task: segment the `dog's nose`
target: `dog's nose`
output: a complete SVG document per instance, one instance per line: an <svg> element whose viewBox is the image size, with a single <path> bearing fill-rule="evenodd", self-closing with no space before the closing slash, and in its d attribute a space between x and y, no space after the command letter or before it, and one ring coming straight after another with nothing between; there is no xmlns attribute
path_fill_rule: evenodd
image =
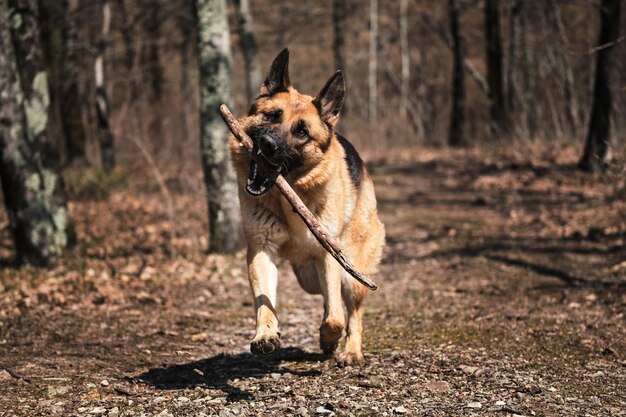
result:
<svg viewBox="0 0 626 417"><path fill-rule="evenodd" d="M261 150L265 155L270 156L274 154L276 152L278 148L278 144L276 142L271 136L267 135L262 135L259 139L259 146Z"/></svg>

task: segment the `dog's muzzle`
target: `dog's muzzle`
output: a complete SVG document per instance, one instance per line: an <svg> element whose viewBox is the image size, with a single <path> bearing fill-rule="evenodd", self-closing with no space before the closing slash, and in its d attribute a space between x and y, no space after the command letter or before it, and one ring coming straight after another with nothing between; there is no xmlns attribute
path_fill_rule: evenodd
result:
<svg viewBox="0 0 626 417"><path fill-rule="evenodd" d="M258 135L250 135L254 137L254 144L252 152L254 156L251 162L249 175L246 186L246 191L253 196L260 196L268 192L274 184L277 177L280 173L282 165L279 161L280 147L276 140L272 136L266 132L258 132ZM256 158L262 158L264 163L260 164L255 161Z"/></svg>

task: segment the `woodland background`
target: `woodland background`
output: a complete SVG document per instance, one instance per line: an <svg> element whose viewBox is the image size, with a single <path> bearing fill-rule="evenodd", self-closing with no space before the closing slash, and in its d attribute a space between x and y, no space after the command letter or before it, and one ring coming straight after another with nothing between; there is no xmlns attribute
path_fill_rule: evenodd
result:
<svg viewBox="0 0 626 417"><path fill-rule="evenodd" d="M626 44L623 27L625 8L621 0L303 0L298 2L258 0L0 0L0 140L4 212L0 214L0 416L7 415L305 415L620 415L625 408L626 321ZM302 293L287 265L280 265L279 313L284 350L269 358L254 358L247 352L254 328L241 240L237 239L237 212L220 215L236 196L219 191L230 180L227 159L219 158L227 144L226 131L216 112L217 104L228 102L236 115L243 115L276 54L289 46L291 82L299 91L314 95L338 67L344 71L349 89L339 129L360 150L374 181L388 239L375 293L370 298L365 317L366 366L341 369L316 352L321 300Z"/></svg>

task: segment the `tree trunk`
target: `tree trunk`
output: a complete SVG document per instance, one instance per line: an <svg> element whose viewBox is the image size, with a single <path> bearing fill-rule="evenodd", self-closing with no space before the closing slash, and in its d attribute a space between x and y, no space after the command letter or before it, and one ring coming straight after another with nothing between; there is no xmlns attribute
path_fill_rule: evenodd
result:
<svg viewBox="0 0 626 417"><path fill-rule="evenodd" d="M485 22L486 44L487 66L487 78L489 86L490 116L491 121L490 125L492 134L499 134L506 130L506 107L504 92L503 62L499 16L498 0L486 0L485 7Z"/></svg>
<svg viewBox="0 0 626 417"><path fill-rule="evenodd" d="M98 44L98 54L95 61L96 104L96 109L98 121L100 148L100 159L102 167L105 172L111 172L115 166L114 143L114 136L110 127L108 108L108 101L104 79L104 56L106 49L110 27L111 14L109 0L101 0L102 8L102 28L101 37Z"/></svg>
<svg viewBox="0 0 626 417"><path fill-rule="evenodd" d="M400 111L401 117L406 118L407 113L407 109L409 105L409 94L410 72L410 52L408 40L408 26L407 22L408 18L408 0L400 0L400 17L399 21L400 33L401 64L401 100Z"/></svg>
<svg viewBox="0 0 626 417"><path fill-rule="evenodd" d="M160 13L162 6L160 0L140 0L140 4L141 10L145 15L144 25L145 37L143 44L142 53L143 57L142 60L146 70L144 74L148 77L149 97L154 100L160 100L162 96L163 76L163 69L160 62L161 50L161 20Z"/></svg>
<svg viewBox="0 0 626 417"><path fill-rule="evenodd" d="M522 0L511 0L509 16L509 48L508 55L507 78L507 109L511 114L515 112L517 101L517 93L519 89L517 83L516 76L516 70L518 63L518 53L520 31L519 30L521 4Z"/></svg>
<svg viewBox="0 0 626 417"><path fill-rule="evenodd" d="M48 68L50 89L51 125L51 135L53 135L56 148L59 152L61 165L67 164L78 158L85 158L86 124L83 106L81 104L81 97L79 81L82 70L76 55L77 43L77 37L76 28L70 16L77 5L77 1L59 0L39 0L42 48Z"/></svg>
<svg viewBox="0 0 626 417"><path fill-rule="evenodd" d="M369 72L368 76L369 98L369 120L372 127L377 127L377 109L378 105L377 98L377 68L378 64L377 60L378 46L378 0L370 0L370 17L369 40Z"/></svg>
<svg viewBox="0 0 626 417"><path fill-rule="evenodd" d="M246 77L246 95L248 99L248 103L252 102L258 95L262 80L262 76L260 66L258 60L258 48L253 29L253 18L250 9L249 0L235 0L239 19L239 36L240 46L244 57Z"/></svg>
<svg viewBox="0 0 626 417"><path fill-rule="evenodd" d="M345 72L347 71L345 56L345 39L346 17L346 0L333 0L333 29L334 35L332 49L333 47L333 52L335 69L339 69ZM345 102L341 112L345 116L347 113L347 106Z"/></svg>
<svg viewBox="0 0 626 417"><path fill-rule="evenodd" d="M230 46L226 4L226 0L196 0L198 28L198 51L200 75L200 105L201 117L200 134L202 162L204 173L209 215L210 238L209 251L214 252L232 252L239 248L241 243L240 223L241 223L236 179L230 160L228 148L228 130L217 113L221 104L230 105L232 99Z"/></svg>
<svg viewBox="0 0 626 417"><path fill-rule="evenodd" d="M135 67L136 63L135 42L135 38L128 12L127 0L117 0L117 11L119 18L120 30L124 44L125 51L124 58L126 68L128 71L130 80L129 81L130 87L129 96L131 104L139 98L139 89Z"/></svg>
<svg viewBox="0 0 626 417"><path fill-rule="evenodd" d="M0 179L18 259L45 266L58 257L73 238L73 232L64 191L62 178L58 172L58 159L49 137L48 128L49 94L46 70L41 49L36 0L0 0L0 121ZM9 6L12 12L10 17Z"/></svg>
<svg viewBox="0 0 626 417"><path fill-rule="evenodd" d="M466 144L464 135L465 113L465 86L464 80L465 76L464 71L465 49L464 42L460 32L459 15L459 0L448 0L448 8L450 29L453 45L453 66L452 89L452 106L449 136L449 146L462 146Z"/></svg>
<svg viewBox="0 0 626 417"><path fill-rule="evenodd" d="M598 45L601 49L597 52L597 59L595 75L595 82L590 119L584 154L579 164L582 169L604 171L612 159L612 147L610 135L610 118L612 106L612 99L610 87L611 70L615 65L615 49L614 43L618 39L620 30L621 0L602 0L601 9L601 22Z"/></svg>
<svg viewBox="0 0 626 417"><path fill-rule="evenodd" d="M572 63L567 49L569 45L569 41L559 8L555 0L549 0L547 7L551 22L556 27L561 45L556 51L559 69L559 72L563 74L563 83L565 106L565 114L570 135L575 135L577 131L579 118L578 117L578 105L575 93L576 89L574 79Z"/></svg>

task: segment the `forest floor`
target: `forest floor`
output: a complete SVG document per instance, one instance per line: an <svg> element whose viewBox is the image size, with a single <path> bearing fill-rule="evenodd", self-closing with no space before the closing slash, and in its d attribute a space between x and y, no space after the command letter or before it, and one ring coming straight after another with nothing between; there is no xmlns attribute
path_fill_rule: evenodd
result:
<svg viewBox="0 0 626 417"><path fill-rule="evenodd" d="M575 151L564 149L555 157L463 151L432 150L371 160L369 167L376 184L380 213L387 229L387 244L378 279L380 289L369 296L365 317L366 365L342 368L320 354L317 338L322 311L321 299L301 290L287 265L280 266L279 307L283 349L269 357L255 358L248 352L254 325L243 252L233 257L204 255L206 216L203 192L178 192L173 182L174 228L170 229L167 207L157 187L138 183L115 189L105 200L72 202L79 244L52 270L10 265L11 245L6 217L0 218L0 356L0 376L0 416L74 415L111 416L158 415L280 416L359 415L626 416L626 199L617 197L614 177L580 173L575 166Z"/></svg>

